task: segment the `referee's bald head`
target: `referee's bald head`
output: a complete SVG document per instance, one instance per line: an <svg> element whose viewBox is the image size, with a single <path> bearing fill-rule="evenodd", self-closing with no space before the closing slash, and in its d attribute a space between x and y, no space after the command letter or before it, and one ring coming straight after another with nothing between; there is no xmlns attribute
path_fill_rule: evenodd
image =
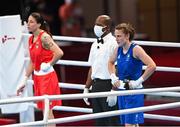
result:
<svg viewBox="0 0 180 127"><path fill-rule="evenodd" d="M108 26L110 28L112 24L112 22L111 18L107 15L102 15L98 16L96 20L96 24L98 24L104 26Z"/></svg>

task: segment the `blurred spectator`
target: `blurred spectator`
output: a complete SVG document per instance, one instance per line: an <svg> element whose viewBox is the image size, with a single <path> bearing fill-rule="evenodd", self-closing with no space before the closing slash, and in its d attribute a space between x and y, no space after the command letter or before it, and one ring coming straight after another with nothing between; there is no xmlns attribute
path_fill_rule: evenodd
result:
<svg viewBox="0 0 180 127"><path fill-rule="evenodd" d="M59 6L63 4L65 2L61 0L53 0L53 3L52 0L25 0L24 5L25 3L25 9L26 17L28 17L30 13L35 12L37 12L41 14L45 21L46 20L50 26L51 29L50 30L53 35L59 35L59 28L56 26L60 26L61 21L60 23L58 16L58 10Z"/></svg>
<svg viewBox="0 0 180 127"><path fill-rule="evenodd" d="M66 36L86 36L86 34L84 28L84 21L83 12L81 7L78 1L79 0L65 0L65 1L64 5L60 6L59 9L59 17L62 22L60 29L61 35Z"/></svg>
<svg viewBox="0 0 180 127"><path fill-rule="evenodd" d="M52 16L48 15L50 16L47 16L43 13L45 13L49 14L49 12L50 14L49 9L47 13L46 7L47 3L45 0L25 0L25 6L26 18L33 12L37 12L41 13L46 17L44 18L43 16L43 18L48 20L48 22L52 20Z"/></svg>

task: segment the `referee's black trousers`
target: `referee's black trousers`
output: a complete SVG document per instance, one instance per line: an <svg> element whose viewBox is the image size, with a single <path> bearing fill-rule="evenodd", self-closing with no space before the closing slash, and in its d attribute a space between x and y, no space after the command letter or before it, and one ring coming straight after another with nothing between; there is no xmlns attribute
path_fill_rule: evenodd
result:
<svg viewBox="0 0 180 127"><path fill-rule="evenodd" d="M118 105L116 104L115 106L111 107L109 107L107 102L106 101L107 97L103 97L101 98L93 98L92 97L91 102L93 109L93 113L96 113L109 111L118 110ZM91 92L102 92L111 91L112 87L111 80L107 80L95 79L94 81L93 79L92 90ZM118 126L120 122L119 123L119 118L118 116L114 116L112 117L107 117L103 118L95 119L95 125L98 126Z"/></svg>

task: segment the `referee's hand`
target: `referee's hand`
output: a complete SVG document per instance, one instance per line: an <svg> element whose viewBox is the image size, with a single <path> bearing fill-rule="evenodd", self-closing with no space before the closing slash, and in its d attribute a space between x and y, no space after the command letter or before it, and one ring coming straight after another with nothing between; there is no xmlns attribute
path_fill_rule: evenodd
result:
<svg viewBox="0 0 180 127"><path fill-rule="evenodd" d="M90 105L90 101L89 103L88 98L83 98L83 99L86 104L86 105ZM89 89L88 88L84 88L84 93L83 91L84 94L89 93Z"/></svg>

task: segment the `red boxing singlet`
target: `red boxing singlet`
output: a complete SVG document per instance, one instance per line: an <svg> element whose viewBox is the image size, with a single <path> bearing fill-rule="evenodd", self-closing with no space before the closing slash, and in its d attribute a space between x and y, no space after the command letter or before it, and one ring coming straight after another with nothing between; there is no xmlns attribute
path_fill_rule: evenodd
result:
<svg viewBox="0 0 180 127"><path fill-rule="evenodd" d="M53 54L51 50L47 50L42 47L42 43L41 40L42 34L45 32L41 32L38 36L38 37L33 43L33 35L30 37L29 42L29 46L30 56L33 64L34 70L38 71L40 70L40 66L42 62L48 63L48 62L52 60L53 56Z"/></svg>
<svg viewBox="0 0 180 127"><path fill-rule="evenodd" d="M34 92L35 96L50 95L59 95L60 93L60 89L58 85L58 79L56 73L53 68L53 71L41 74L39 73L38 75L35 73L34 73L33 77L34 83ZM47 50L42 47L41 37L44 32L41 32L38 36L36 40L33 43L33 34L30 38L29 41L29 50L32 63L33 64L34 72L38 72L36 73L40 72L40 66L42 62L43 62L47 63L51 61L53 57L53 53L51 50ZM54 100L50 102L50 109L57 105L62 105L62 104L61 100ZM44 110L44 101L38 101L37 104L38 108L42 110Z"/></svg>

